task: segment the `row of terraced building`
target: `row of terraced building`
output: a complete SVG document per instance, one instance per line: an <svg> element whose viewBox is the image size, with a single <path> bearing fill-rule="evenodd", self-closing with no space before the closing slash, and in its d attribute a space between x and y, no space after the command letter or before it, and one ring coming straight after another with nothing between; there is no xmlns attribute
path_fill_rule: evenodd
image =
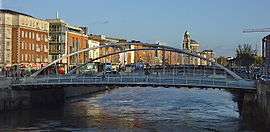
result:
<svg viewBox="0 0 270 132"><path fill-rule="evenodd" d="M124 39L114 38L101 35L88 34L88 28L81 26L74 26L57 17L54 19L42 19L34 17L30 15L10 10L2 9L0 11L0 68L8 68L14 66L18 66L22 68L38 69L63 56L86 48L109 44L110 43L138 43L138 45L123 48L144 48L140 45L141 41L128 41ZM150 64L184 64L185 62L182 55L173 52L161 51L132 51L130 52L111 56L98 60L100 63L111 63L114 65L130 64L140 62L146 62ZM62 60L59 65L65 69L73 67L78 64L86 62L87 60L96 58L114 52L119 49L111 48L101 48L103 49L98 49Z"/></svg>

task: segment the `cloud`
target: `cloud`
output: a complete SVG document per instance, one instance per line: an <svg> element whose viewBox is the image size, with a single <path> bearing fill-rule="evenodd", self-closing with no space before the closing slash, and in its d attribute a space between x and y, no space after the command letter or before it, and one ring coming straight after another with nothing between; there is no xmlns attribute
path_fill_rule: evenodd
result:
<svg viewBox="0 0 270 132"><path fill-rule="evenodd" d="M102 21L96 21L91 24L93 25L102 25L109 24L111 22L109 20L106 20Z"/></svg>
<svg viewBox="0 0 270 132"><path fill-rule="evenodd" d="M103 21L102 24L108 24L110 22L107 20L105 21Z"/></svg>

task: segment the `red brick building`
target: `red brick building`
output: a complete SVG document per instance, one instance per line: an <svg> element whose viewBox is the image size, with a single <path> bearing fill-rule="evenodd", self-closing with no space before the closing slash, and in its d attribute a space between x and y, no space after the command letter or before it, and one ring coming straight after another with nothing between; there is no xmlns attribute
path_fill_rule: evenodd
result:
<svg viewBox="0 0 270 132"><path fill-rule="evenodd" d="M27 68L33 69L37 69L48 64L48 41L49 23L44 20L39 19L26 14L20 13L15 11L7 10L0 10L0 50L0 67L10 67L16 65Z"/></svg>

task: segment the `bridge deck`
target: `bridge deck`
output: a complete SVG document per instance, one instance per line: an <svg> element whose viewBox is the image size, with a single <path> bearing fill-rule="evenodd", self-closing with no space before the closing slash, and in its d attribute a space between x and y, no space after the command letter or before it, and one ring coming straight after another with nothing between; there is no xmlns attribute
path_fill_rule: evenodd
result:
<svg viewBox="0 0 270 132"><path fill-rule="evenodd" d="M153 76L126 76L104 77L84 77L69 76L65 77L56 77L38 78L34 79L30 78L22 80L18 80L18 82L13 83L12 86L21 86L19 87L28 86L40 86L44 85L49 86L59 86L64 85L62 86L73 85L103 85L126 86L131 85L140 86L153 86L176 87L186 87L209 88L231 89L248 90L256 90L255 84L256 83L251 81L237 80L216 79L210 78L200 78L186 77L168 76L164 77L160 76L159 77Z"/></svg>

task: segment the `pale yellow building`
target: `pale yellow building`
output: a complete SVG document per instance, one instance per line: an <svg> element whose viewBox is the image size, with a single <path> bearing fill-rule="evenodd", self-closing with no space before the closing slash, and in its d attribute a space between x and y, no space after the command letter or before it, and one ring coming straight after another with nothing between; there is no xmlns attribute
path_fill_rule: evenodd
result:
<svg viewBox="0 0 270 132"><path fill-rule="evenodd" d="M206 58L212 61L215 61L215 55L213 50L205 50L200 53L202 57L203 56L205 58ZM210 65L211 63L207 61L203 60L201 60L201 65Z"/></svg>
<svg viewBox="0 0 270 132"><path fill-rule="evenodd" d="M97 47L100 46L100 42L96 40L92 39L89 37L88 42L88 47L91 48ZM99 49L94 49L96 50L90 50L89 53L89 59L94 59L99 57L100 53L99 54ZM98 60L95 62L99 62L99 60Z"/></svg>

